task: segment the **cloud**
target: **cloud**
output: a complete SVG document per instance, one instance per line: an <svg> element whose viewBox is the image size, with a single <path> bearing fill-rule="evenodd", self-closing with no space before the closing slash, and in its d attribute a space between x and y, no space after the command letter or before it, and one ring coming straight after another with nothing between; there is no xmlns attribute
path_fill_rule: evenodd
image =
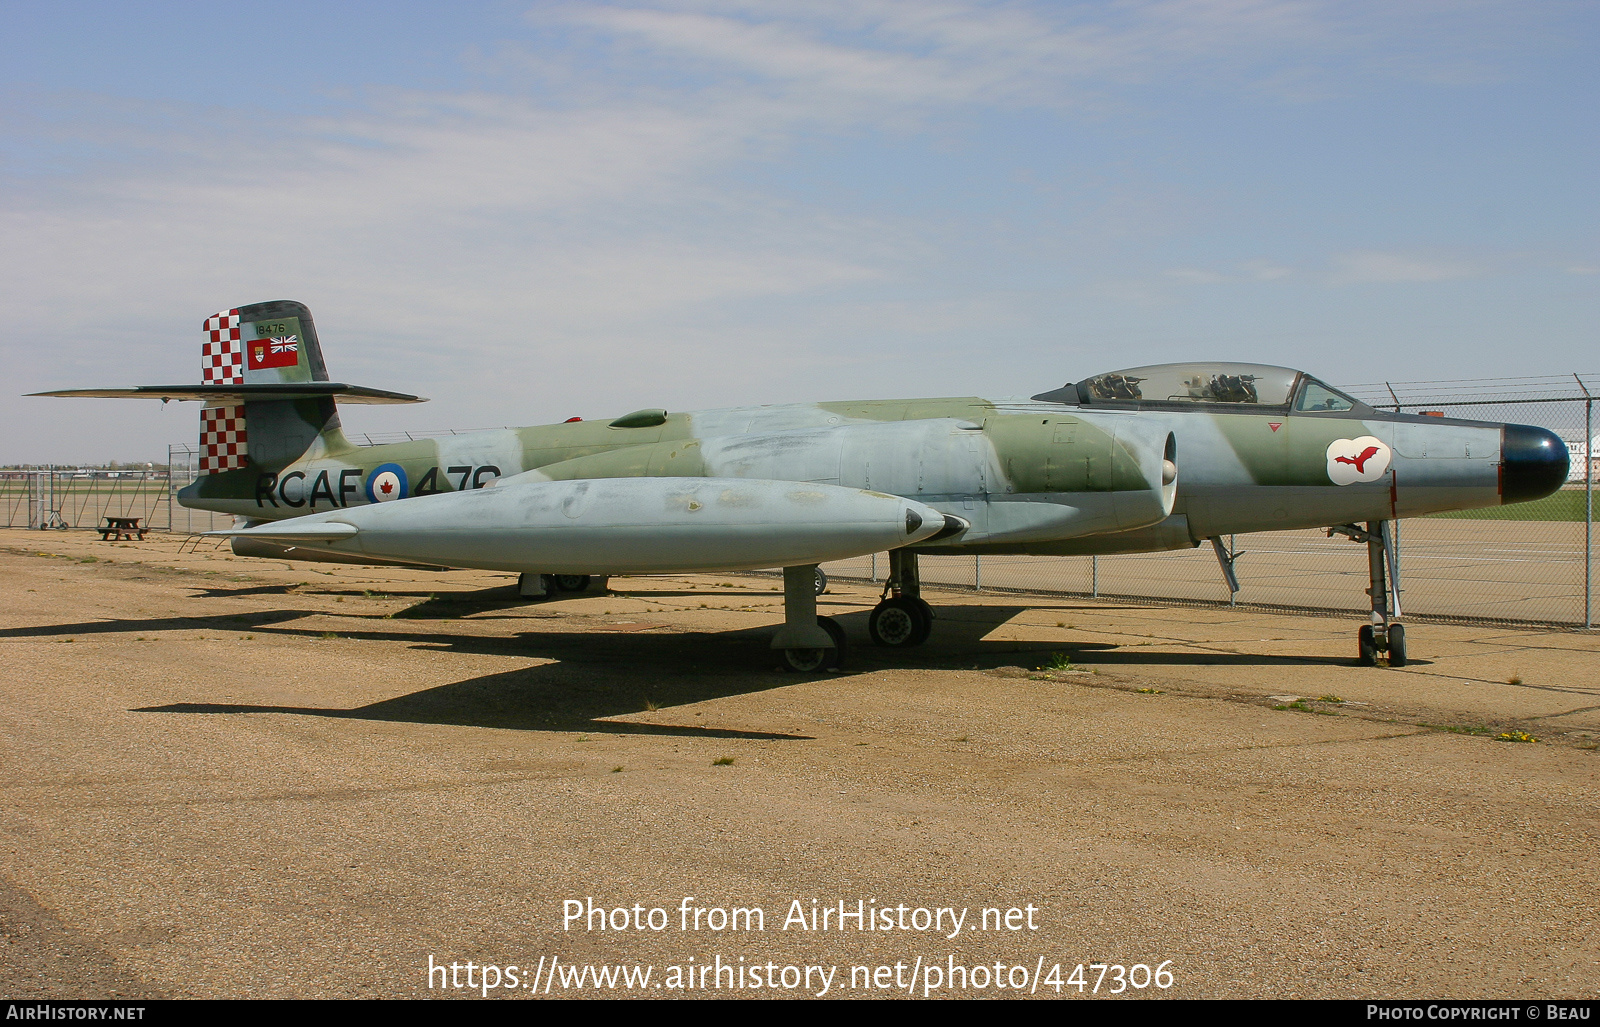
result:
<svg viewBox="0 0 1600 1027"><path fill-rule="evenodd" d="M859 3L762 3L594 4L536 9L529 17L537 24L559 21L586 26L658 59L670 54L810 96L820 105L854 101L903 106L981 103L1069 105L1083 101L1085 90L1172 73L1176 65L1232 60L1241 68L1282 59L1285 49L1338 48L1347 36L1335 6L1310 0L1156 0L1152 2L1041 5L865 0Z"/></svg>
<svg viewBox="0 0 1600 1027"><path fill-rule="evenodd" d="M837 378L837 368L879 358L899 390L995 364L992 330L1045 321L1055 309L1004 284L947 286L993 273L951 238L988 236L995 225L967 208L903 216L745 174L756 165L780 170L817 135L850 140L1033 108L1101 110L1108 101L1132 106L1146 85L1203 82L1209 88L1346 88L1346 79L1305 70L1363 49L1383 26L1411 26L1385 47L1401 46L1440 9L1421 4L1417 16L1315 0L1135 0L1106 4L686 0L680 3L541 4L530 13L528 39L482 44L475 90L374 89L319 104L320 116L82 94L20 98L9 115L0 204L0 298L8 312L3 344L11 379L29 389L193 379L200 319L222 306L277 297L310 302L341 378L468 397L457 407L429 412L434 423L500 421L520 404L603 394L621 405L783 398ZM1468 265L1398 254L1351 253L1336 260L1329 281L1435 281L1472 272ZM1164 283L1269 282L1309 273L1263 259L1222 269L1177 268ZM925 359L938 340L965 333L961 365ZM845 189L892 179L898 169L844 169ZM1173 231L1165 206L1116 239ZM1126 208L1145 211L1160 188L1145 180L1126 186ZM987 242L991 253L1036 245L1025 229ZM37 414L0 422L0 436L23 440ZM1163 290L1123 283L1131 303L1164 301ZM63 430L85 432L95 412Z"/></svg>
<svg viewBox="0 0 1600 1027"><path fill-rule="evenodd" d="M1335 285L1378 283L1409 283L1436 282L1475 277L1486 273L1482 267L1471 263L1399 253L1364 251L1339 255L1333 258L1326 280Z"/></svg>
<svg viewBox="0 0 1600 1027"><path fill-rule="evenodd" d="M1295 273L1293 269L1273 262L1262 260L1251 260L1238 265L1237 270L1226 272L1196 268L1185 268L1173 269L1166 272L1166 276L1180 282L1205 285L1216 284L1278 281L1291 276Z"/></svg>

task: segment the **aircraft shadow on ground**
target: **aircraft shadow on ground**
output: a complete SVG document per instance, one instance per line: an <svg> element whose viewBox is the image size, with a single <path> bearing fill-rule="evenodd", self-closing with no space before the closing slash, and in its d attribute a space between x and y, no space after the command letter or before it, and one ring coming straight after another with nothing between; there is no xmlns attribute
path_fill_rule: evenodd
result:
<svg viewBox="0 0 1600 1027"><path fill-rule="evenodd" d="M594 674L592 668L576 669L560 664L546 664L459 681L350 709L229 703L178 703L139 708L132 712L176 714L238 714L275 713L333 718L559 732L769 740L810 740L810 735L702 727L692 725L639 723L606 719L640 713L653 707L664 709L779 687L787 682L778 679L753 684L746 674L743 687L731 687L726 677L660 676L643 685L632 679Z"/></svg>
<svg viewBox="0 0 1600 1027"><path fill-rule="evenodd" d="M468 602L423 619L438 629L405 628L399 618L318 610L280 609L238 614L119 619L0 629L0 638L37 638L106 635L154 635L165 631L206 630L247 632L321 640L332 634L347 639L399 642L439 651L543 658L636 679L644 668L654 675L686 674L701 678L737 676L776 668L779 662L768 646L776 624L714 632L671 630L610 631L602 624L498 634L455 633L444 625L487 606ZM1355 659L1338 656L1298 656L1245 653L1164 651L1147 645L1128 650L1107 642L989 639L993 631L1032 606L938 606L933 634L927 646L911 649L880 648L869 643L867 609L835 614L849 641L847 671L869 671L899 668L986 669L1029 662L1061 652L1077 663L1113 666L1162 665L1170 666L1353 665ZM336 630L292 627L292 622L320 615L360 625ZM513 619L554 617L530 610Z"/></svg>

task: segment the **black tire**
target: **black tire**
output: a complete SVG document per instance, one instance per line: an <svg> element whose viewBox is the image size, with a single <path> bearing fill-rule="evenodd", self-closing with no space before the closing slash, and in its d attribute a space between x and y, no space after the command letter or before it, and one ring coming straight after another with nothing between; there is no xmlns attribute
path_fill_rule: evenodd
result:
<svg viewBox="0 0 1600 1027"><path fill-rule="evenodd" d="M785 669L799 673L812 673L822 670L828 661L830 650L823 648L812 649L788 648L780 651Z"/></svg>
<svg viewBox="0 0 1600 1027"><path fill-rule="evenodd" d="M590 575L554 575L550 577L557 590L568 592L580 592L585 590L589 587L591 580Z"/></svg>
<svg viewBox="0 0 1600 1027"><path fill-rule="evenodd" d="M831 659L825 664L828 670L841 670L844 665L847 648L846 636L842 627L832 617L818 616L819 626L826 630L834 642Z"/></svg>
<svg viewBox="0 0 1600 1027"><path fill-rule="evenodd" d="M1407 658L1404 625L1395 624L1390 626L1388 630L1388 661L1390 667L1404 667L1407 662Z"/></svg>
<svg viewBox="0 0 1600 1027"><path fill-rule="evenodd" d="M843 629L832 617L818 616L818 624L830 637L834 644L829 648L788 648L780 651L785 670L801 673L813 673L823 670L842 670L846 649L846 637Z"/></svg>
<svg viewBox="0 0 1600 1027"><path fill-rule="evenodd" d="M919 600L897 597L883 601L869 615L868 629L874 644L896 648L906 648L918 645L925 641L931 629L931 620L927 606Z"/></svg>
<svg viewBox="0 0 1600 1027"><path fill-rule="evenodd" d="M828 581L826 574L819 566L815 571L815 594L820 596L827 591Z"/></svg>
<svg viewBox="0 0 1600 1027"><path fill-rule="evenodd" d="M1363 666L1375 666L1377 661L1377 652L1374 628L1370 625L1363 625L1358 633L1359 645L1359 664Z"/></svg>
<svg viewBox="0 0 1600 1027"><path fill-rule="evenodd" d="M935 616L933 608L926 602L919 597L912 600L917 604L923 615L922 627L916 640L913 644L920 645L927 641L930 636Z"/></svg>

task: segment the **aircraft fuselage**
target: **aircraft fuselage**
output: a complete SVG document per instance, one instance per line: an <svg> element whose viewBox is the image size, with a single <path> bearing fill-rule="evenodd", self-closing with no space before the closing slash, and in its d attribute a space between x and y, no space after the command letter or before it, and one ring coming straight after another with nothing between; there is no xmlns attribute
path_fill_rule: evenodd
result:
<svg viewBox="0 0 1600 1027"><path fill-rule="evenodd" d="M470 490L499 482L629 477L746 478L839 485L907 497L971 523L964 535L928 546L946 551L1054 554L1127 552L1187 548L1212 535L1325 526L1495 505L1508 500L1505 471L1508 432L1540 429L1371 411L1334 413L1248 409L1093 409L1053 402L962 397L746 407L667 415L645 411L613 421L587 421L466 433L363 448L324 434L303 456L277 467L263 461L201 479L179 494L182 504L263 521L426 495ZM1176 468L1176 481L1162 482L1164 459Z"/></svg>

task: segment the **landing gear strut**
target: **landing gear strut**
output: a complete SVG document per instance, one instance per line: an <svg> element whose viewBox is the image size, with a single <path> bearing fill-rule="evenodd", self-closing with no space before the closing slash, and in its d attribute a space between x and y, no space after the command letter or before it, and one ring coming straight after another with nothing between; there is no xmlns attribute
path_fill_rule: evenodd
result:
<svg viewBox="0 0 1600 1027"><path fill-rule="evenodd" d="M871 613L868 623L869 633L875 644L892 647L910 647L922 644L931 633L933 614L931 607L920 598L920 581L916 553L902 549L889 551L890 570L880 602Z"/></svg>
<svg viewBox="0 0 1600 1027"><path fill-rule="evenodd" d="M1398 558L1394 542L1393 521L1369 521L1364 529L1352 523L1328 528L1329 537L1336 533L1346 535L1354 541L1366 543L1368 550L1370 584L1367 592L1371 599L1370 623L1359 630L1359 663L1365 666L1375 666L1379 653L1387 653L1389 667L1402 667L1406 665L1407 657L1404 625L1399 622L1401 618Z"/></svg>
<svg viewBox="0 0 1600 1027"><path fill-rule="evenodd" d="M818 572L815 564L784 568L785 622L773 639L771 647L779 651L786 669L802 673L842 669L846 646L844 630L831 618L818 616L816 612L816 597L818 593Z"/></svg>

